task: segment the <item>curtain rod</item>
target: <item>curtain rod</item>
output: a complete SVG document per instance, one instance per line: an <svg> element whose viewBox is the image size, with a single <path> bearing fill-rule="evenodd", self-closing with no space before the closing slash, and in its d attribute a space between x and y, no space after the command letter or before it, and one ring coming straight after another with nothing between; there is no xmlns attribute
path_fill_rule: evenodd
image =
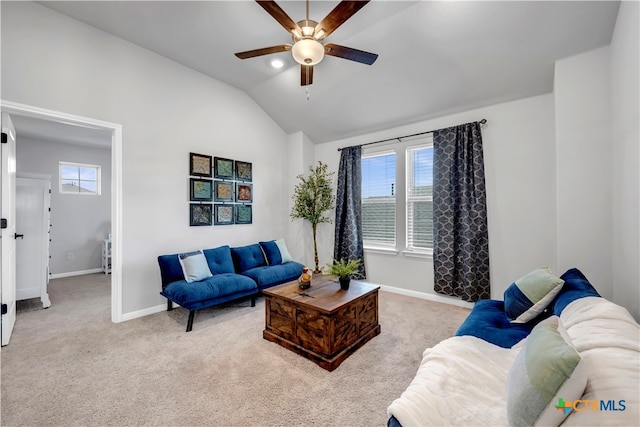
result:
<svg viewBox="0 0 640 427"><path fill-rule="evenodd" d="M375 144L398 140L396 141L400 142L404 138L406 138L423 135L435 132L437 130L430 130L432 131L428 131L407 135L393 138L382 140L367 143L353 146L355 147L360 146L360 147ZM478 122L482 125L487 123L487 119L482 119ZM349 148L350 147L341 147L343 148L338 148L337 151L341 151L345 148Z"/></svg>

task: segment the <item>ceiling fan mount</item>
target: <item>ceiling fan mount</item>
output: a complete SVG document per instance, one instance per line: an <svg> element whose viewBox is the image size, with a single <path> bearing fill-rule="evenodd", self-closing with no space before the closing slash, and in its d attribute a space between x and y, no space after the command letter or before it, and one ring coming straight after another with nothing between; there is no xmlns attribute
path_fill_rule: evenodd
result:
<svg viewBox="0 0 640 427"><path fill-rule="evenodd" d="M322 41L370 1L341 1L320 23L309 19L309 0L306 0L306 19L295 22L272 0L255 0L258 4L287 30L292 36L293 44L285 44L236 53L237 58L246 59L269 54L291 51L295 61L301 65L301 86L313 84L313 66L317 64L327 55L333 56L369 65L373 64L379 55L331 43L322 45Z"/></svg>

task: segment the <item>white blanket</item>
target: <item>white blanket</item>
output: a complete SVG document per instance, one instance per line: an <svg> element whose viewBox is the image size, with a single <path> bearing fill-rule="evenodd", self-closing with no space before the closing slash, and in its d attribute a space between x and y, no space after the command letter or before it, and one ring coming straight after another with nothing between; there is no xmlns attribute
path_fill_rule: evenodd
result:
<svg viewBox="0 0 640 427"><path fill-rule="evenodd" d="M599 407L600 401L614 401L616 410L599 411L585 410L572 412L562 425L572 426L607 425L640 426L640 327L626 309L603 298L589 297L576 300L565 308L560 317L577 350L587 363L588 377L587 386L581 400L597 401ZM621 401L624 401L624 412L622 408Z"/></svg>
<svg viewBox="0 0 640 427"><path fill-rule="evenodd" d="M507 417L505 408L506 394L505 384L508 371L519 350L505 349L471 336L461 336L446 339L434 347L426 350L416 376L406 390L387 408L387 415L396 417L403 427L420 426L472 425L507 425Z"/></svg>
<svg viewBox="0 0 640 427"><path fill-rule="evenodd" d="M522 342L510 349L505 349L471 336L451 337L425 351L417 374L405 391L387 409L388 416L395 416L403 427L418 426L445 426L449 425L478 426L483 425L500 426L508 424L506 412L506 378L513 361L522 347ZM588 381L583 400L616 401L616 408L621 409L620 401L624 399L625 411L573 411L565 421L563 425L639 425L640 349L640 330L638 325L626 310L603 298L590 297L577 300L566 307L560 317L576 348L587 362Z"/></svg>

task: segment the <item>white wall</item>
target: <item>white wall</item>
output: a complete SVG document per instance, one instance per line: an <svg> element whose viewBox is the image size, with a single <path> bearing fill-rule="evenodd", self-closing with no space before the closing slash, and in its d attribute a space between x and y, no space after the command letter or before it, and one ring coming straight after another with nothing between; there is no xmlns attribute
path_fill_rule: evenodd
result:
<svg viewBox="0 0 640 427"><path fill-rule="evenodd" d="M557 180L556 184L558 244L558 264L560 268L578 267L596 287L602 296L612 298L611 239L612 229L611 164L612 141L610 107L610 50L608 46L562 60L556 62L554 84L556 131Z"/></svg>
<svg viewBox="0 0 640 427"><path fill-rule="evenodd" d="M17 136L17 171L51 175L51 214L50 273L57 274L82 271L101 268L101 242L111 230L111 153L109 149L80 146L47 141L38 141ZM61 194L59 190L59 161L97 165L101 167L101 194L96 196ZM73 259L69 259L68 253L73 253Z"/></svg>
<svg viewBox="0 0 640 427"><path fill-rule="evenodd" d="M1 42L2 66L2 99L15 102L121 124L123 131L123 268L122 273L124 315L165 304L160 294L160 277L156 257L161 254L226 244L239 245L284 236L288 227L287 194L281 190L290 183L286 175L287 135L243 92L37 4L28 2L2 2ZM252 162L254 179L253 225L189 227L188 208L188 152L201 153Z"/></svg>
<svg viewBox="0 0 640 427"><path fill-rule="evenodd" d="M483 135L488 213L492 298L501 299L504 291L513 281L539 266L548 265L556 272L555 227L555 159L553 98L551 94L470 111L358 137L316 145L316 159L327 162L332 170L337 170L339 159L337 148L442 128L487 118L487 124L482 131ZM429 294L433 294L433 264L431 260L397 255L384 255L367 252L365 258L369 280L381 284ZM321 258L329 261L333 254L333 229L324 231L319 239L322 243Z"/></svg>
<svg viewBox="0 0 640 427"><path fill-rule="evenodd" d="M613 171L612 182L613 239L612 247L613 267L613 302L626 306L636 319L640 321L640 48L639 43L640 3L633 1L625 1L621 4L611 46L611 106L612 128L612 167Z"/></svg>
<svg viewBox="0 0 640 427"><path fill-rule="evenodd" d="M345 140L314 146L303 134L286 135L245 93L32 2L1 2L2 99L111 122L123 124L123 310L125 314L163 304L156 255L224 244L238 245L284 236L290 245L304 247L304 263L313 263L308 227L290 222L290 198L296 176L320 159L337 172L338 148L487 118L488 126L483 130L490 234L492 297L497 299L514 279L541 265L548 265L558 273L571 266L579 266L602 292L625 306L637 308L639 278L638 171L638 4L623 1L610 54L604 49L560 62L558 73L559 94L551 94L470 111ZM254 225L197 228L188 226L188 155L190 151L254 162ZM432 294L431 261L366 254L371 281ZM571 156L576 147L595 149L609 165L610 174L588 182L609 195L598 195L593 206L586 199L585 183L579 183L575 195L572 188L574 175L584 177L596 158L595 154ZM571 113L572 108L609 123L595 125L583 140L565 120L580 119ZM587 237L570 223L575 211L563 197L575 198L580 207L590 207ZM333 253L333 225L324 225L319 229L320 264L328 263ZM609 117L605 111L603 98L609 96L613 104ZM611 89L605 67L611 54ZM557 132L562 141L556 148L556 120L560 120ZM595 250L577 243L595 241ZM606 249L618 259L605 261ZM608 126L614 138L602 135ZM555 110L555 101L561 104L558 116Z"/></svg>

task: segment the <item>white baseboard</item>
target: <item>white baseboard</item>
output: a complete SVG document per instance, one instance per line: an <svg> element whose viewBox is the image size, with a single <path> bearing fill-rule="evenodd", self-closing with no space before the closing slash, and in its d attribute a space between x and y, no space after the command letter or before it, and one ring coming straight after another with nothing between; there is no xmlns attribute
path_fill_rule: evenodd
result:
<svg viewBox="0 0 640 427"><path fill-rule="evenodd" d="M127 313L123 313L122 317L122 321L127 321L153 314L167 310L167 305L165 304L160 305L136 311Z"/></svg>
<svg viewBox="0 0 640 427"><path fill-rule="evenodd" d="M52 274L50 274L50 279L54 279L68 277L97 273L101 273L103 272L101 268L84 270L79 271L62 273Z"/></svg>
<svg viewBox="0 0 640 427"><path fill-rule="evenodd" d="M132 312L122 314L122 321L126 321L131 320L153 314L160 312L167 311L167 303L160 305ZM174 302L172 307L175 309L181 307L180 305Z"/></svg>
<svg viewBox="0 0 640 427"><path fill-rule="evenodd" d="M436 295L384 285L378 285L382 291L399 294L403 295L456 306L470 309L473 308L474 304L449 297ZM136 311L122 314L122 321L127 321L153 314L167 310L167 303ZM174 308L180 307L177 303L173 303Z"/></svg>
<svg viewBox="0 0 640 427"><path fill-rule="evenodd" d="M427 300L471 309L475 304L456 299L452 297L449 297L431 294L394 287L385 285L379 285L381 290L389 292L403 295Z"/></svg>

